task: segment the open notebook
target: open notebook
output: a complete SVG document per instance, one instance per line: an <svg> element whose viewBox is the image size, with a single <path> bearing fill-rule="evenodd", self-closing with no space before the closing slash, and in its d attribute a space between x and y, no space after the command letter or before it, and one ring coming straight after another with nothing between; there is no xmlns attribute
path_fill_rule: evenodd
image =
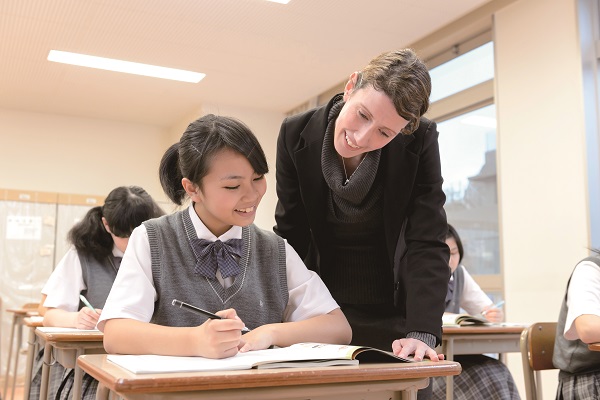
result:
<svg viewBox="0 0 600 400"><path fill-rule="evenodd" d="M398 357L392 353L370 347L313 343L300 343L288 347L254 351L239 353L232 357L223 359L211 359L200 357L185 357L150 355L107 355L108 360L136 374L178 372L240 370L256 368L309 367L339 365L356 365L360 362L411 362L411 360Z"/></svg>

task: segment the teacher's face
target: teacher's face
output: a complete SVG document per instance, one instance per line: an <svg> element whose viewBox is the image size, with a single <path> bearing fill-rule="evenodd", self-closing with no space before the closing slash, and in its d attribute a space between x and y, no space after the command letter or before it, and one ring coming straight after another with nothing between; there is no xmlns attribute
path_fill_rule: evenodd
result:
<svg viewBox="0 0 600 400"><path fill-rule="evenodd" d="M393 140L409 122L398 115L391 99L384 93L374 89L370 84L357 90L353 90L352 76L346 87L346 92L344 96L345 103L335 123L334 145L337 152L344 158L352 158L383 147Z"/></svg>

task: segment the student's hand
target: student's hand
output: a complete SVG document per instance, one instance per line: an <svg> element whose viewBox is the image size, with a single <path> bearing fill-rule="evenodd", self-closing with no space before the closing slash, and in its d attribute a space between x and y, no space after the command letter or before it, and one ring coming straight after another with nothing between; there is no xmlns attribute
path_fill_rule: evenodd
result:
<svg viewBox="0 0 600 400"><path fill-rule="evenodd" d="M417 339L411 338L396 339L392 344L392 349L394 354L403 358L408 358L409 356L414 354L413 360L418 361L422 361L425 355L432 361L439 361L444 360L444 354L438 354L423 342Z"/></svg>
<svg viewBox="0 0 600 400"><path fill-rule="evenodd" d="M273 336L270 329L272 325L263 325L243 335L239 346L239 351L242 353L254 350L258 350L267 349L274 343Z"/></svg>
<svg viewBox="0 0 600 400"><path fill-rule="evenodd" d="M87 307L83 307L76 315L75 328L80 329L90 330L95 329L97 323L100 316L102 310L100 309L93 310Z"/></svg>
<svg viewBox="0 0 600 400"><path fill-rule="evenodd" d="M489 306L484 309L482 313L485 318L489 321L494 323L498 323L503 321L504 317L502 308L490 308L494 306Z"/></svg>
<svg viewBox="0 0 600 400"><path fill-rule="evenodd" d="M238 353L238 348L241 338L241 331L244 327L244 324L238 316L234 309L228 309L215 313L224 319L209 319L201 325L194 329L197 329L194 342L198 350L196 353L201 356L208 358L224 358L233 356Z"/></svg>

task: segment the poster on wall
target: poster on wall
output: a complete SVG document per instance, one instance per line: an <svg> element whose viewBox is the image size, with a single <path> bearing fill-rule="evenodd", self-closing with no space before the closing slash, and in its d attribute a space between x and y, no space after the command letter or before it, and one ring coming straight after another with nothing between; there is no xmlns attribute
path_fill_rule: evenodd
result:
<svg viewBox="0 0 600 400"><path fill-rule="evenodd" d="M7 216L6 229L6 240L41 240L42 234L42 216L30 216L10 215Z"/></svg>

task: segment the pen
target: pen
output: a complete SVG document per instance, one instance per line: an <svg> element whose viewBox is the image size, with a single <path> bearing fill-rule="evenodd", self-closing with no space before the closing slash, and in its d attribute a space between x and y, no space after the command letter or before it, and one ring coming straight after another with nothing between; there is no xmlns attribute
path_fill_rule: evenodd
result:
<svg viewBox="0 0 600 400"><path fill-rule="evenodd" d="M503 300L495 304L487 310L482 312L482 315L485 315L489 310L497 308L499 308L506 302Z"/></svg>
<svg viewBox="0 0 600 400"><path fill-rule="evenodd" d="M97 314L96 310L95 309L89 302L82 294L79 295L80 299L84 304L86 306L91 309Z"/></svg>
<svg viewBox="0 0 600 400"><path fill-rule="evenodd" d="M205 310L199 308L176 299L175 298L172 302L173 307L174 306L179 306L179 308L184 308L190 311L201 314L205 316L210 319L223 319L223 318L215 314ZM250 332L250 329L246 327L242 328L242 333L245 333Z"/></svg>

